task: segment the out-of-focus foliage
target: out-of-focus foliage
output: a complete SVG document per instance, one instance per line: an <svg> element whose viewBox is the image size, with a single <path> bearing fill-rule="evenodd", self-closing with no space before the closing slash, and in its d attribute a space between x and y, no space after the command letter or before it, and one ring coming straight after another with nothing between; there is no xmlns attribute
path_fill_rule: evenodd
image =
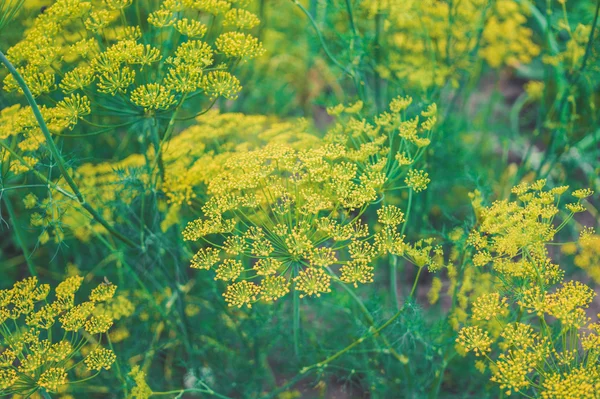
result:
<svg viewBox="0 0 600 399"><path fill-rule="evenodd" d="M579 0L0 0L0 392L6 397L95 398L204 397L266 399L307 398L488 397L595 398L600 390L599 259L600 128L600 58L599 1Z"/></svg>

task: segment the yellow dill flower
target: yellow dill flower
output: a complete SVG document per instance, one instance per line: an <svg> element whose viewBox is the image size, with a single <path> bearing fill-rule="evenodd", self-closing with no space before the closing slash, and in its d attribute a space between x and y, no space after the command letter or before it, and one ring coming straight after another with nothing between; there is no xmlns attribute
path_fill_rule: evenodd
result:
<svg viewBox="0 0 600 399"><path fill-rule="evenodd" d="M390 102L389 107L391 111L395 113L399 113L405 110L409 107L413 100L412 97L408 96L402 97L400 96L395 98Z"/></svg>
<svg viewBox="0 0 600 399"><path fill-rule="evenodd" d="M118 92L121 93L125 93L129 87L134 83L136 72L128 67L121 68L117 68L106 71L99 75L98 89L100 92L113 95Z"/></svg>
<svg viewBox="0 0 600 399"><path fill-rule="evenodd" d="M318 267L326 267L330 266L334 264L338 261L335 255L335 251L331 248L327 247L322 247L318 248L314 248L308 255L308 258L311 266Z"/></svg>
<svg viewBox="0 0 600 399"><path fill-rule="evenodd" d="M342 114L340 113L344 112L345 108L344 104L336 104L338 105L327 107L326 109L327 113L332 116L336 116Z"/></svg>
<svg viewBox="0 0 600 399"><path fill-rule="evenodd" d="M223 244L224 251L230 255L239 255L243 253L246 249L246 241L244 237L238 236L229 236Z"/></svg>
<svg viewBox="0 0 600 399"><path fill-rule="evenodd" d="M207 241L224 243L213 248L215 262L222 256L236 256L236 271L230 276L228 267L217 267L217 276L260 282L267 276L278 277L295 282L292 287L304 296L329 292L331 276L326 272L337 273L349 284L367 283L372 281L377 258L391 253L406 256L421 267L431 265L432 270L444 264L431 242L410 246L396 228L405 219L399 208L391 206L383 208L379 213L384 228L371 232L370 226L358 217L347 216L360 214L388 188L397 190L408 170L401 171L393 150L388 147L390 138L403 141L401 145L416 158L423 152L414 141L421 136L419 120L415 119L405 126L407 130L412 130L410 140L397 138L402 115L383 116L377 125L344 111L356 112L362 106L358 103L342 109L344 120L330 130L324 139L316 138L309 148L276 141L271 134L262 136L268 143L254 147L244 143L240 150L227 154L227 162L215 168L216 172L206 179L208 197L202 208L203 215L186 226L182 234L186 240L198 240L206 236ZM192 264L203 264L205 253L202 249L197 260L192 259ZM239 123L240 115L231 115L232 123ZM333 265L332 270L315 271ZM434 115L435 106L425 114ZM181 191L185 198L190 198L188 193ZM203 134L198 128L195 134ZM244 271L242 264L250 268Z"/></svg>
<svg viewBox="0 0 600 399"><path fill-rule="evenodd" d="M260 24L260 19L254 14L246 10L239 8L234 8L225 13L224 22L225 26L234 26L240 29L251 29L255 27Z"/></svg>
<svg viewBox="0 0 600 399"><path fill-rule="evenodd" d="M216 270L215 280L221 280L228 281L237 279L244 270L242 262L238 260L230 259L225 259L218 267Z"/></svg>
<svg viewBox="0 0 600 399"><path fill-rule="evenodd" d="M501 334L501 335L504 340L504 345L509 348L527 349L533 347L535 341L538 337L533 328L527 324L517 322L517 323L508 323Z"/></svg>
<svg viewBox="0 0 600 399"><path fill-rule="evenodd" d="M428 173L422 170L417 170L411 169L408 174L405 180L405 183L416 192L420 192L426 189L430 181Z"/></svg>
<svg viewBox="0 0 600 399"><path fill-rule="evenodd" d="M556 398L593 398L600 384L600 369L597 365L591 364L587 366L582 366L563 372L556 372L546 376L542 384L541 397L545 399Z"/></svg>
<svg viewBox="0 0 600 399"><path fill-rule="evenodd" d="M25 68L18 68L18 72L20 73L34 97L38 97L44 94L52 92L55 88L56 84L54 74L48 71L39 70L34 67L29 66ZM9 73L4 80L4 89L8 92L17 91L23 94L22 90L18 85L13 76Z"/></svg>
<svg viewBox="0 0 600 399"><path fill-rule="evenodd" d="M94 309L95 305L91 302L85 302L75 306L70 309L63 315L59 319L61 323L62 327L65 331L71 331L75 332L83 328L88 319L91 315Z"/></svg>
<svg viewBox="0 0 600 399"><path fill-rule="evenodd" d="M239 81L236 77L225 71L212 71L202 77L202 89L208 94L211 99L214 99L221 96L225 98L234 100L237 99L238 95L242 88Z"/></svg>
<svg viewBox="0 0 600 399"><path fill-rule="evenodd" d="M85 96L80 96L79 94L75 94L67 97L62 100L57 104L57 108L64 113L64 116L69 124L72 126L76 125L79 119L82 119L82 117L91 113L91 103L89 99Z"/></svg>
<svg viewBox="0 0 600 399"><path fill-rule="evenodd" d="M54 362L60 362L66 359L73 350L74 349L72 345L69 341L64 341L64 340L52 345L45 354L47 356L47 360Z"/></svg>
<svg viewBox="0 0 600 399"><path fill-rule="evenodd" d="M398 256L402 256L407 248L407 246L402 235L394 229L389 226L387 226L382 229L376 233L375 238L375 245L380 253L385 254L389 254ZM371 257L375 255L373 254Z"/></svg>
<svg viewBox="0 0 600 399"><path fill-rule="evenodd" d="M106 316L112 319L117 320L130 316L134 313L135 307L133 303L129 300L125 294L121 294L106 301L102 303L96 303L93 314L97 316Z"/></svg>
<svg viewBox="0 0 600 399"><path fill-rule="evenodd" d="M310 267L300 271L296 277L294 277L295 289L301 292L300 297L301 298L314 295L320 297L322 293L327 293L331 292L331 278L322 268L316 268Z"/></svg>
<svg viewBox="0 0 600 399"><path fill-rule="evenodd" d="M202 248L194 255L191 261L191 268L210 270L209 269L213 266L220 261L219 251L214 248Z"/></svg>
<svg viewBox="0 0 600 399"><path fill-rule="evenodd" d="M279 271L282 266L282 262L278 261L277 259L271 258L264 258L260 259L254 264L253 269L256 271L257 275L261 275L265 276L275 274Z"/></svg>
<svg viewBox="0 0 600 399"><path fill-rule="evenodd" d="M175 29L180 33L191 38L202 38L206 34L207 30L207 26L199 21L195 20L189 20L188 18L184 18L177 21L175 25Z"/></svg>
<svg viewBox="0 0 600 399"><path fill-rule="evenodd" d="M16 382L18 378L16 370L8 368L1 368L0 371L0 390L5 390L11 387Z"/></svg>
<svg viewBox="0 0 600 399"><path fill-rule="evenodd" d="M148 17L148 23L158 28L165 28L170 26L175 23L175 19L173 11L163 8L155 11L151 13Z"/></svg>
<svg viewBox="0 0 600 399"><path fill-rule="evenodd" d="M501 389L505 389L507 394L514 392L519 392L530 385L530 381L527 377L534 369L538 362L534 353L517 350L510 350L505 354L500 354L495 366L493 370L493 374L490 380L499 384Z"/></svg>
<svg viewBox="0 0 600 399"><path fill-rule="evenodd" d="M443 283L441 279L437 277L434 277L432 281L431 286L427 294L428 302L432 305L436 304L438 302L440 295L441 290L443 287Z"/></svg>
<svg viewBox="0 0 600 399"><path fill-rule="evenodd" d="M341 274L340 279L344 282L353 284L355 288L358 287L358 282L365 284L373 282L373 278L374 276L373 272L374 268L365 262L353 260L342 266L340 269Z"/></svg>
<svg viewBox="0 0 600 399"><path fill-rule="evenodd" d="M236 306L240 309L244 304L249 308L251 307L253 302L257 301L257 296L262 288L253 283L244 280L239 282L229 285L223 295L225 299L229 306Z"/></svg>
<svg viewBox="0 0 600 399"><path fill-rule="evenodd" d="M200 69L210 66L213 62L213 49L208 43L198 40L193 40L182 43L176 50L174 58L169 61L171 63L177 65L178 63L182 63L190 65Z"/></svg>
<svg viewBox="0 0 600 399"><path fill-rule="evenodd" d="M95 78L94 70L90 66L86 65L82 65L77 67L70 71L64 74L62 79L59 84L59 86L65 94L69 94L76 90L82 90L91 85Z"/></svg>
<svg viewBox="0 0 600 399"><path fill-rule="evenodd" d="M493 342L488 333L477 326L469 326L461 329L457 338L456 341L465 352L473 351L476 356L485 355L486 353L491 351L491 346Z"/></svg>
<svg viewBox="0 0 600 399"><path fill-rule="evenodd" d="M67 383L67 374L64 368L54 367L45 371L41 374L37 384L41 387L53 392L55 392L61 387Z"/></svg>
<svg viewBox="0 0 600 399"><path fill-rule="evenodd" d="M88 370L96 371L100 371L102 369L109 370L114 362L116 361L116 357L112 350L99 347L93 350L84 360L84 362Z"/></svg>
<svg viewBox="0 0 600 399"><path fill-rule="evenodd" d="M545 86L544 82L538 81L530 81L525 84L525 85L524 89L527 94L532 100L537 101L541 99L542 99L545 88Z"/></svg>
<svg viewBox="0 0 600 399"><path fill-rule="evenodd" d="M112 284L102 283L97 287L92 290L89 296L89 300L93 302L104 302L112 298L116 292L117 286Z"/></svg>
<svg viewBox="0 0 600 399"><path fill-rule="evenodd" d="M479 251L473 256L472 260L474 265L480 267L484 266L491 262L493 259L492 255L486 250L482 250L484 251Z"/></svg>
<svg viewBox="0 0 600 399"><path fill-rule="evenodd" d="M508 312L507 298L501 298L498 293L489 293L481 296L476 299L473 304L473 314L472 316L474 320L490 320L497 317L506 315Z"/></svg>
<svg viewBox="0 0 600 399"><path fill-rule="evenodd" d="M105 333L111 328L113 324L113 319L105 315L100 316L91 316L85 323L84 328L86 332L92 335L100 334Z"/></svg>
<svg viewBox="0 0 600 399"><path fill-rule="evenodd" d="M565 207L568 210L573 213L578 213L585 212L586 210L586 208L580 203L569 203L571 204L566 204Z"/></svg>
<svg viewBox="0 0 600 399"><path fill-rule="evenodd" d="M581 189L573 191L572 194L575 197L581 200L582 199L592 196L594 193L594 191L588 188L584 189Z"/></svg>
<svg viewBox="0 0 600 399"><path fill-rule="evenodd" d="M28 193L23 200L23 202L25 206L26 209L30 209L34 208L37 205L38 199L36 195L32 193Z"/></svg>
<svg viewBox="0 0 600 399"><path fill-rule="evenodd" d="M73 296L80 288L83 281L83 277L77 276L71 276L66 279L57 286L55 290L57 297L62 298L69 298Z"/></svg>
<svg viewBox="0 0 600 399"><path fill-rule="evenodd" d="M121 10L126 8L130 6L133 2L133 0L105 0L105 1L109 8L116 10Z"/></svg>
<svg viewBox="0 0 600 399"><path fill-rule="evenodd" d="M139 366L135 365L130 371L129 376L134 380L135 384L131 391L131 397L138 399L148 399L153 393L151 389L148 385L146 381L146 373L141 370Z"/></svg>
<svg viewBox="0 0 600 399"><path fill-rule="evenodd" d="M228 32L221 35L216 39L215 44L219 52L224 54L229 57L245 60L251 59L262 55L265 51L258 39L250 35L239 32Z"/></svg>
<svg viewBox="0 0 600 399"><path fill-rule="evenodd" d="M404 222L404 213L400 211L398 207L391 205L387 205L377 210L378 221L384 225L396 226Z"/></svg>
<svg viewBox="0 0 600 399"><path fill-rule="evenodd" d="M364 104L361 100L357 101L353 104L350 104L344 108L344 112L348 114L355 114L359 113L362 109L364 105Z"/></svg>
<svg viewBox="0 0 600 399"><path fill-rule="evenodd" d="M555 293L547 295L545 299L547 308L547 313L556 318L566 327L581 328L590 321L586 314L584 310L589 306L596 294L591 288L579 282L569 281L562 285Z"/></svg>
<svg viewBox="0 0 600 399"><path fill-rule="evenodd" d="M86 29L87 29L94 33L101 33L103 29L116 19L116 15L108 10L102 9L98 9L100 10L95 10L90 13L88 18L84 22Z"/></svg>
<svg viewBox="0 0 600 399"><path fill-rule="evenodd" d="M138 106L143 107L146 112L151 110L168 109L177 102L174 95L163 85L156 83L152 83L140 86L133 90L131 94L131 101Z"/></svg>
<svg viewBox="0 0 600 399"><path fill-rule="evenodd" d="M261 283L260 288L261 298L269 302L274 301L284 296L289 292L290 288L290 283L285 277L281 276L275 276L269 275L264 278Z"/></svg>
<svg viewBox="0 0 600 399"><path fill-rule="evenodd" d="M407 156L406 153L402 152L404 153L397 153L395 156L395 157L397 161L400 166L404 166L411 165L414 161L414 159Z"/></svg>

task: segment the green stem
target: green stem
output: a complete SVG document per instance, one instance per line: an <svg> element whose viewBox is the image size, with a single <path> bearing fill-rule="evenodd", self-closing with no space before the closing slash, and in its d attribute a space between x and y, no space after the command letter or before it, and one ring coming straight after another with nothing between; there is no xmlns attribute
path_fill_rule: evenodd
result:
<svg viewBox="0 0 600 399"><path fill-rule="evenodd" d="M231 399L231 398L220 394L215 392L211 390L192 388L188 389L185 389L169 391L161 392L152 392L151 396L156 396L169 395L178 394L173 398L181 398L183 394L188 393L202 393L217 397L223 399Z"/></svg>
<svg viewBox="0 0 600 399"><path fill-rule="evenodd" d="M417 284L421 273L424 267L420 267L418 271L412 287L411 292L409 297L412 298L414 297L414 294L416 290Z"/></svg>
<svg viewBox="0 0 600 399"><path fill-rule="evenodd" d="M351 0L345 0L346 7L349 17L350 26L352 31L355 38L359 37L355 22L354 21L354 16L351 3Z"/></svg>
<svg viewBox="0 0 600 399"><path fill-rule="evenodd" d="M21 164L27 168L37 177L49 187L54 189L64 195L68 198L72 200L76 200L76 197L55 183L51 181L45 176L28 164L26 160L17 153L17 152L7 145L0 141L0 147L4 148L13 157L18 160Z"/></svg>
<svg viewBox="0 0 600 399"><path fill-rule="evenodd" d="M295 355L299 357L299 339L300 323L300 319L299 292L294 288L293 303L293 331L294 345Z"/></svg>
<svg viewBox="0 0 600 399"><path fill-rule="evenodd" d="M184 94L176 108L174 110L164 134L156 150L156 157L152 166L151 171L152 173L158 165L159 171L159 175L164 182L164 165L162 157L164 145L168 142L170 138L174 128L175 123L177 119L176 117L180 108L181 108L185 101L188 93Z"/></svg>
<svg viewBox="0 0 600 399"><path fill-rule="evenodd" d="M398 260L396 255L391 254L389 255L390 267L390 291L393 299L394 305L396 309L400 309L398 294L397 279L397 260Z"/></svg>
<svg viewBox="0 0 600 399"><path fill-rule="evenodd" d="M410 189L409 191L407 209L405 217L405 221L401 230L400 235L404 235L406 228L407 227L411 211L412 206L413 194L414 190Z"/></svg>
<svg viewBox="0 0 600 399"><path fill-rule="evenodd" d="M25 242L21 229L17 221L13 206L6 194L3 199L5 203L11 223L14 229L16 242L21 249L23 253L29 271L32 276L37 276L34 265L31 259L31 254L28 249Z"/></svg>
<svg viewBox="0 0 600 399"><path fill-rule="evenodd" d="M399 310L389 319L383 324L379 327L375 329L371 328L369 332L358 339L343 349L332 355L320 362L310 366L303 368L300 372L301 374L305 374L311 370L321 368L332 362L338 358L363 342L367 339L372 336L378 335L382 331L394 322L403 312L406 306L404 306Z"/></svg>
<svg viewBox="0 0 600 399"><path fill-rule="evenodd" d="M412 301L421 272L423 268L420 268L416 276L413 284L413 288L407 301L395 314L378 328L371 327L371 329L364 335L343 349L332 355L320 362L303 368L300 372L301 375L306 375L311 371L315 369L319 369L324 367L338 358L363 342L370 337L378 336L380 332L391 325L397 318L401 316L404 311L407 307L408 302Z"/></svg>
<svg viewBox="0 0 600 399"><path fill-rule="evenodd" d="M38 391L43 398L46 399L52 399L52 398L48 392L46 390L42 389L39 391Z"/></svg>
<svg viewBox="0 0 600 399"><path fill-rule="evenodd" d="M581 65L576 71L567 77L567 83L562 95L557 109L556 114L561 121L562 122L563 109L567 103L569 92L572 86L577 84L583 73L587 65L587 61L591 53L594 40L594 36L597 26L600 13L600 1L597 0L595 12L590 33ZM555 156L553 160L542 175L542 171L547 162L549 162L554 150L558 134L555 132L551 136L546 152L536 171L536 175L545 179L552 169L552 165L561 157L565 150L564 149Z"/></svg>
<svg viewBox="0 0 600 399"><path fill-rule="evenodd" d="M384 22L384 15L380 12L378 12L375 17L375 32L374 55L376 66L382 65L382 39L384 28L383 26ZM376 68L374 68L374 80L375 100L375 104L378 112L382 111L384 107L383 94L383 80L380 75Z"/></svg>
<svg viewBox="0 0 600 399"><path fill-rule="evenodd" d="M361 311L364 315L367 320L368 327L375 328L375 322L373 317L362 301L350 287L345 283L338 279L334 280L339 283L349 294L355 301L358 305ZM394 349L392 345L389 341L385 336L380 336L384 344L395 358L402 363L403 361L401 355Z"/></svg>
<svg viewBox="0 0 600 399"><path fill-rule="evenodd" d="M346 74L354 79L354 74L338 61L333 55L330 51L318 26L316 22L308 10L297 0L292 0L296 6L302 10L302 11L308 18L316 32L322 47L326 54L336 66L342 70Z"/></svg>
<svg viewBox="0 0 600 399"><path fill-rule="evenodd" d="M131 247L137 247L134 242L117 231L105 221L101 215L86 202L76 183L68 172L63 158L55 144L50 132L46 124L39 108L31 92L23 78L1 50L0 52L0 62L5 65L14 78L24 94L29 104L41 130L45 138L48 147L57 164L59 170L66 182L72 190L78 201L84 209L90 213L95 220L108 230L111 234Z"/></svg>

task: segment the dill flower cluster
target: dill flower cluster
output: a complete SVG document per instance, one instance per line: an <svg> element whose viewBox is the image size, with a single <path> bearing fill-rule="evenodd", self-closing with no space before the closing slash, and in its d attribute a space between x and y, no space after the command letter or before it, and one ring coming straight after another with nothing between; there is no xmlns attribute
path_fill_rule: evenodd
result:
<svg viewBox="0 0 600 399"><path fill-rule="evenodd" d="M413 161L402 162L416 156L430 142L428 137L435 123L435 106L422 113L427 119L419 124L419 117L405 121L400 114L410 105L410 98L392 100L391 110L378 116L373 124L364 119L351 117L333 127L319 144L309 149L297 149L288 144L268 144L253 150L231 154L221 169L208 182L208 199L202 208L204 216L188 224L183 233L185 240L201 240L209 245L200 249L192 258L192 268L215 270L215 279L229 283L223 297L233 306L250 305L259 299L273 301L285 295L293 288L301 296L317 296L330 292L333 280L355 285L373 282L375 260L379 257L390 254L407 257L420 267L433 263L431 242L406 243L398 228L405 222L403 211L392 205L382 205L377 212L380 229L374 233L361 219L361 215L380 198L385 190L411 189L417 192L426 187L424 172L415 177L407 177L404 186L396 186L403 171L407 174ZM353 115L360 110L361 104L331 108L329 113Z"/></svg>
<svg viewBox="0 0 600 399"><path fill-rule="evenodd" d="M111 303L117 286L103 283L91 291L87 301L76 300L76 295L84 278L77 276L73 276L66 279L56 287L53 295L49 285L39 283L36 277L31 277L14 284L12 288L0 290L0 319L2 331L0 342L0 394L29 396L42 389L49 392L56 392L63 389L67 384L75 382L68 375L77 373L80 379L88 379L98 375L101 371L110 369L116 358L112 351L101 346L102 337L113 326L113 319L108 313L100 310ZM82 355L84 348L87 355Z"/></svg>
<svg viewBox="0 0 600 399"><path fill-rule="evenodd" d="M484 0L453 1L416 0L404 1L368 1L360 4L369 19L384 17L384 36L387 61L377 66L378 74L387 79L399 80L413 87L425 90L443 86L449 81L456 86L461 72L473 69L476 54L495 69L504 65L516 66L521 63L528 64L540 53L540 48L533 40L533 33L527 25L529 13L526 3L513 0L502 0L491 2Z"/></svg>
<svg viewBox="0 0 600 399"><path fill-rule="evenodd" d="M312 145L318 141L317 137L306 132L306 121L282 121L277 118L258 115L245 115L238 113L223 113L213 110L196 118L196 123L172 137L162 154L164 173L162 181L158 180L159 169L149 170L146 166L157 159L152 147L147 154L132 154L119 161L91 162L83 163L74 170L73 178L88 202L96 209L103 209L103 215L107 221L116 221L119 215L118 211L123 205L130 206L144 194L143 187L157 181L164 196L159 208L166 214L160 225L164 232L181 219L181 215L190 207L201 206L205 187L232 154L263 145L278 142L297 147ZM102 225L92 222L86 212L59 191L52 189L48 198L41 199L31 193L24 198L25 208L31 210L31 227L39 231L39 243L44 244L52 239L56 242L61 242L66 234L71 234L80 241L87 242L96 234L107 234L106 229Z"/></svg>
<svg viewBox="0 0 600 399"><path fill-rule="evenodd" d="M592 194L591 190L578 190L572 193L576 201L565 206L568 210L559 226L553 222L560 211L557 205L560 197L567 192L567 186L544 191L545 181L537 181L531 184L522 184L512 189L518 200L514 201L502 200L477 210L479 223L467 241L476 249L472 259L473 267L480 268L491 263L494 279L490 291L479 296L471 305L469 321L460 331L457 340L459 350L485 357L491 371L491 380L499 385L507 394L520 393L527 396L535 392L543 398L570 397L587 397L588 392L594 392L600 384L598 363L600 352L600 324L589 317L587 311L596 294L592 289L583 283L563 279L564 271L550 259L547 247L557 233L581 206L579 201Z"/></svg>
<svg viewBox="0 0 600 399"><path fill-rule="evenodd" d="M593 279L596 284L600 284L600 235L596 234L593 228L584 228L580 233L579 239L577 243L564 244L561 248L562 252L567 255L574 255L573 262L576 266L586 271L587 274Z"/></svg>
<svg viewBox="0 0 600 399"><path fill-rule="evenodd" d="M177 111L190 101L197 105L208 105L219 97L234 99L242 88L239 81L231 72L239 64L264 53L261 43L247 31L259 23L255 15L240 7L242 3L226 1L164 0L159 2L58 0L45 9L25 32L23 39L6 52L35 98L51 134L66 136L83 121L86 135L94 135L133 125L141 129L141 135L160 137L146 137L147 142L154 144L154 150L160 157L164 143L168 141ZM45 153L37 151L44 146L44 138L31 110L15 105L1 113L0 140L14 138L18 145L13 149L3 145L2 160L10 163L10 171L16 174L32 169ZM21 92L14 75L7 73L2 86L6 92ZM153 120L151 129L142 121Z"/></svg>

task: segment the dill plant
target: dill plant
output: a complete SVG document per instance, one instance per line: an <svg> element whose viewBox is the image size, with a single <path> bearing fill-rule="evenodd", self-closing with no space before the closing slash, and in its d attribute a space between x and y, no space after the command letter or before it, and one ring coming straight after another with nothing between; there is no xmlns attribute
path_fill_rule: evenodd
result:
<svg viewBox="0 0 600 399"><path fill-rule="evenodd" d="M63 390L66 385L91 380L103 370L110 370L117 357L111 350L102 346L103 337L113 325L114 314L110 309L110 304L117 287L103 283L91 291L88 301L76 301L75 297L84 278L77 276L71 276L56 286L53 298L49 298L50 286L46 284L40 285L36 277L30 277L14 284L12 288L1 290L0 312L2 343L0 378L0 394L30 396L39 390L45 397L47 392L57 392ZM69 377L70 373L76 377Z"/></svg>
<svg viewBox="0 0 600 399"><path fill-rule="evenodd" d="M11 236L0 242L2 285L14 286L1 292L3 314L17 316L15 324L3 323L2 359L12 354L13 335L29 340L9 365L0 367L1 394L147 398L152 397L289 398L333 397L340 390L350 397L594 397L598 386L598 323L592 316L598 273L598 237L591 225L597 225L597 104L598 2L505 0L381 1L112 0L25 2L22 14L16 14L20 1L1 2L3 81L0 95L1 199ZM83 279L106 280L81 304L72 296ZM54 299L36 277L60 281ZM66 326L71 341L56 341ZM50 329L42 328L49 314L56 320ZM70 309L61 309L66 291ZM25 28L5 35L15 25Z"/></svg>
<svg viewBox="0 0 600 399"><path fill-rule="evenodd" d="M258 41L249 34L237 30L246 30L258 24L258 18L249 11L233 8L229 2L167 1L152 6L130 1L98 2L58 1L37 17L21 41L9 49L3 60L11 72L4 79L4 90L24 92L32 109L15 107L2 115L11 121L3 124L2 138L21 137L19 151L4 145L3 153L10 171L18 174L35 168L40 157L35 155L46 143L71 194L62 189L61 193L72 199L77 199L92 216L115 236L131 245L131 241L111 227L98 212L87 204L51 136L68 137L79 122L96 128L82 133L84 137L110 132L129 125L140 132L139 138L146 149L146 167L151 175L158 169L158 179L164 174L162 154L186 101L196 100L195 104L214 101L219 97L234 99L241 88L239 81L231 72L237 64L261 54L263 49ZM214 19L224 20L225 32L209 31L208 24L215 27ZM106 123L106 114L113 120ZM200 39L206 37L212 44Z"/></svg>

